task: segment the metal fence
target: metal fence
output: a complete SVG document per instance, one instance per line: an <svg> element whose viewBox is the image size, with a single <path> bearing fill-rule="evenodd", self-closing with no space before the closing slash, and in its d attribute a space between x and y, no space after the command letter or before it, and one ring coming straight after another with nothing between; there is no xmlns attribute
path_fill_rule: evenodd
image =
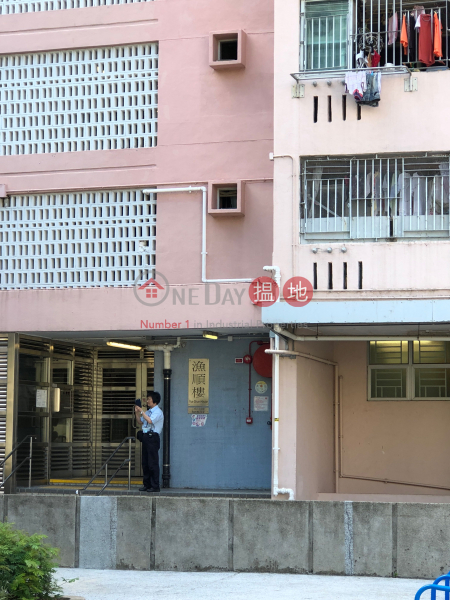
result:
<svg viewBox="0 0 450 600"><path fill-rule="evenodd" d="M323 71L353 69L372 65L363 63L364 57L379 55L379 66L391 68L406 65L411 68L423 69L429 67L419 60L419 30L415 26L420 13L431 17L431 29L432 41L434 45L434 15L436 14L442 26L442 57L435 57L434 66L448 67L450 51L450 13L449 0L425 0L421 2L414 0L331 0L301 0L300 71ZM408 44L406 48L400 43L404 16L408 40Z"/></svg>
<svg viewBox="0 0 450 600"><path fill-rule="evenodd" d="M411 237L449 237L449 170L450 158L449 154L417 156L363 156L355 158L341 157L329 159L325 157L303 160L302 167L301 230L305 240L330 239L367 239Z"/></svg>

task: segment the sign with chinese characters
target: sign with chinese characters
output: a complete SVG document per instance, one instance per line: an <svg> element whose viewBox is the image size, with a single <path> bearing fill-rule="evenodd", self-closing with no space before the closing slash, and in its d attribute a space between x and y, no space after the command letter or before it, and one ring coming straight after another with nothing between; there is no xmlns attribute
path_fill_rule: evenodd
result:
<svg viewBox="0 0 450 600"><path fill-rule="evenodd" d="M268 411L269 409L269 397L267 396L254 396L254 411Z"/></svg>
<svg viewBox="0 0 450 600"><path fill-rule="evenodd" d="M188 387L189 391L188 396L188 414L209 414L209 359L189 359L189 374Z"/></svg>
<svg viewBox="0 0 450 600"><path fill-rule="evenodd" d="M36 392L36 407L39 408L47 408L47 400L48 394L47 389L37 389Z"/></svg>
<svg viewBox="0 0 450 600"><path fill-rule="evenodd" d="M312 300L314 292L311 282L307 279L302 277L294 277L285 282L283 289L283 295L286 302L293 306L298 307L306 306Z"/></svg>
<svg viewBox="0 0 450 600"><path fill-rule="evenodd" d="M252 303L261 307L266 307L270 306L276 302L279 296L279 292L280 292L278 284L271 278L263 276L252 281L249 287L249 296Z"/></svg>
<svg viewBox="0 0 450 600"><path fill-rule="evenodd" d="M191 418L192 420L191 427L204 427L206 424L207 418L207 414L192 414Z"/></svg>

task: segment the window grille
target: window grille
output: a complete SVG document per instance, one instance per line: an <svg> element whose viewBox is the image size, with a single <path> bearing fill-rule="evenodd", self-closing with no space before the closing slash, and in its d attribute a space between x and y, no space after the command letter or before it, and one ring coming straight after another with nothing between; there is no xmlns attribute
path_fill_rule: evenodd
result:
<svg viewBox="0 0 450 600"><path fill-rule="evenodd" d="M449 238L449 153L431 156L372 156L305 159L302 166L301 233L304 241L322 239L375 239L425 237Z"/></svg>
<svg viewBox="0 0 450 600"><path fill-rule="evenodd" d="M48 0L44 1L34 0L0 0L0 15L11 14L47 11L71 9L78 8L84 8L108 5L125 4L139 2L152 1L150 0Z"/></svg>
<svg viewBox="0 0 450 600"><path fill-rule="evenodd" d="M54 288L112 286L132 286L144 269L154 273L156 244L156 197L144 195L141 190L111 190L109 191L13 196L9 197L9 206L0 209L0 289ZM149 244L142 253L142 240L146 240Z"/></svg>
<svg viewBox="0 0 450 600"><path fill-rule="evenodd" d="M362 50L368 59L369 52L372 57L376 51L380 56L379 67L400 67L405 64L410 68L428 68L425 64L419 60L419 34L409 16L418 17L415 5L422 7L425 14L431 17L432 32L434 32L434 14L438 17L442 26L442 57L436 57L434 67L449 67L450 49L450 11L449 0L426 0L419 2L411 0L302 0L302 21L300 47L300 71L319 71L352 69L367 65L357 60ZM404 15L406 19L409 42L405 53L400 41ZM396 22L393 15L397 15Z"/></svg>
<svg viewBox="0 0 450 600"><path fill-rule="evenodd" d="M450 400L450 369L448 365L450 361L450 343L432 340L421 340L412 342L402 341L376 342L369 342L369 366L368 391L370 400Z"/></svg>
<svg viewBox="0 0 450 600"><path fill-rule="evenodd" d="M10 155L153 147L157 145L158 91L158 43L142 45L2 56L0 60L0 155Z"/></svg>

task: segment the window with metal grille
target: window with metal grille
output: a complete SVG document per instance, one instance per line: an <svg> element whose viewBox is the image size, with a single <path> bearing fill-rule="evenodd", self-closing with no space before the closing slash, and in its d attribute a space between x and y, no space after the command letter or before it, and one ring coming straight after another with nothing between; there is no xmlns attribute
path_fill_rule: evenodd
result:
<svg viewBox="0 0 450 600"><path fill-rule="evenodd" d="M449 154L403 156L363 156L350 159L346 157L305 159L302 166L301 230L303 241L322 239L374 239L430 237L449 238Z"/></svg>
<svg viewBox="0 0 450 600"><path fill-rule="evenodd" d="M143 194L141 190L112 190L108 191L11 196L8 205L0 210L0 289L8 289L119 286L132 286L143 270L152 271L155 265L156 239L156 197ZM148 251L143 252L139 243L143 238L149 241Z"/></svg>
<svg viewBox="0 0 450 600"><path fill-rule="evenodd" d="M158 91L158 43L141 45L59 51L54 52L1 56L0 61L0 155L11 155L153 147L157 145Z"/></svg>
<svg viewBox="0 0 450 600"><path fill-rule="evenodd" d="M415 0L301 0L301 24L300 71L343 70L364 67L388 67L392 69L404 65L416 69L425 69L433 66L448 67L450 54L450 11L449 0L425 0L419 3ZM441 47L435 45L433 36L430 56L427 59L419 49L419 30L416 26L421 15L431 23L430 36L434 35L435 14L442 28ZM405 27L402 34L403 19L405 19ZM375 59L376 65L372 62L375 55L380 55Z"/></svg>
<svg viewBox="0 0 450 600"><path fill-rule="evenodd" d="M84 8L108 5L125 4L150 1L152 0L40 0L0 0L0 15L11 14L37 12L46 11L61 10L77 8Z"/></svg>
<svg viewBox="0 0 450 600"><path fill-rule="evenodd" d="M430 340L421 340L412 342L398 341L369 342L369 361L368 394L369 400L450 400L450 342Z"/></svg>

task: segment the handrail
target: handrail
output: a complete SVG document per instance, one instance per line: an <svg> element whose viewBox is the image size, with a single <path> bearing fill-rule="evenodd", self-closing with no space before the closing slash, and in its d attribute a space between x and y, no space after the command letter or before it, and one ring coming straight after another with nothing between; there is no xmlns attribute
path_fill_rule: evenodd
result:
<svg viewBox="0 0 450 600"><path fill-rule="evenodd" d="M21 463L13 469L6 479L4 479L0 485L0 489L4 486L9 479L14 475L27 460L29 461L29 483L28 487L31 488L32 462L32 449L33 439L36 439L36 436L28 435L18 444L14 447L12 451L0 462L0 469L4 465L9 458L15 453L26 440L30 439L30 443L29 456L23 459Z"/></svg>
<svg viewBox="0 0 450 600"><path fill-rule="evenodd" d="M87 489L105 468L105 484L97 495L98 497L111 482L116 475L122 468L126 464L128 464L128 491L132 490L131 489L131 442L137 439L133 436L129 436L124 439L95 474L88 483L87 483L85 487L79 490L76 490L76 494L79 495ZM126 442L128 442L129 450L129 455L127 460L126 458L108 481L108 465L111 460Z"/></svg>
<svg viewBox="0 0 450 600"><path fill-rule="evenodd" d="M439 577L431 584L426 585L419 589L415 596L415 600L420 600L422 594L426 591L431 590L431 600L436 600L436 592L441 591L445 592L445 596L444 600L450 600L450 572L446 574ZM446 585L436 585L444 580Z"/></svg>
<svg viewBox="0 0 450 600"><path fill-rule="evenodd" d="M431 600L436 600L436 591L444 591L446 595L445 596L445 600L448 600L450 592L450 586L441 586L433 584L429 584L419 589L419 590L415 596L415 600L420 600L422 593L426 591L431 590Z"/></svg>

